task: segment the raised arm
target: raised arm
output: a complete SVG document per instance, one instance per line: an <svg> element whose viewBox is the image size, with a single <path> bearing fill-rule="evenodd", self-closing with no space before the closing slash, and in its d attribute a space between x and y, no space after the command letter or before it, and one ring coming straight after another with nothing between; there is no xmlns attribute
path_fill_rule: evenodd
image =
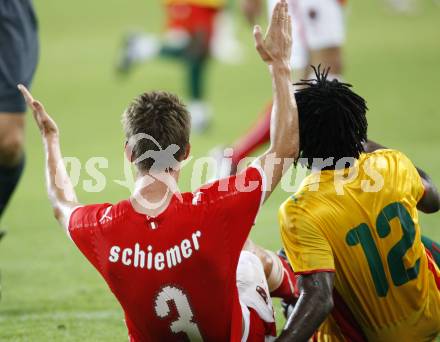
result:
<svg viewBox="0 0 440 342"><path fill-rule="evenodd" d="M416 167L417 170L422 180L423 185L425 190L424 194L420 200L417 205L417 209L425 213L434 213L440 210L440 195L437 188L432 180L427 173L420 168ZM373 141L369 140L364 143L364 148L365 152L369 153L381 149L385 149L387 148Z"/></svg>
<svg viewBox="0 0 440 342"><path fill-rule="evenodd" d="M273 99L273 108L271 116L270 139L270 147L257 161L262 167L266 175L267 183L265 198L266 200L281 179L283 175L298 156L299 146L299 135L298 112L292 83L290 63L292 40L291 18L288 14L288 7L285 0L281 0L275 7L268 30L264 39L259 26L254 27L254 33L256 48L264 62L268 65L272 77Z"/></svg>
<svg viewBox="0 0 440 342"><path fill-rule="evenodd" d="M40 102L34 99L30 93L22 84L17 87L22 93L29 107L33 112L34 118L40 130L45 151L46 167L46 179L48 196L54 211L54 215L60 224L67 230L68 226L68 222L72 209L79 205L74 188L68 175L62 157L59 140L59 130L54 120L49 116Z"/></svg>

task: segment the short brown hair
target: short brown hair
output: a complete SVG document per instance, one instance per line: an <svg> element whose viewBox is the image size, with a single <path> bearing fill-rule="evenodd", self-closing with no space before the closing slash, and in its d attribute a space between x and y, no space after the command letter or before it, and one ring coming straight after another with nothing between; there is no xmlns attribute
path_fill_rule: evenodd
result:
<svg viewBox="0 0 440 342"><path fill-rule="evenodd" d="M155 144L151 139L142 139L137 141L133 147L132 162L148 151L158 151L161 149L165 150L169 146L174 144L179 147L178 151L174 153L174 157L178 162L183 158L187 147L189 143L190 129L190 116L183 102L175 95L167 92L159 91L151 91L153 92L144 93L134 99L124 113L122 120L124 130L127 141L134 136L141 133L146 134L152 137L159 143L160 147ZM149 171L156 160L149 158L145 158L137 163L137 167L143 171Z"/></svg>

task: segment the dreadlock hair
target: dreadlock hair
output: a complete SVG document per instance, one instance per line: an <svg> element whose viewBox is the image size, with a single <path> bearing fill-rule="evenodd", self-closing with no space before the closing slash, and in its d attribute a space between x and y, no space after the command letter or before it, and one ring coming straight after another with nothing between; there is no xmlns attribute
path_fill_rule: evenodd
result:
<svg viewBox="0 0 440 342"><path fill-rule="evenodd" d="M368 109L365 100L350 89L352 85L335 80L329 81L327 78L330 68L321 71L321 64L317 68L312 66L317 79L302 80L294 85L301 87L295 94L299 114L300 144L299 156L301 161L308 168L312 167L314 157L325 159L333 157L333 165L326 169L334 169L337 161L345 157L357 159L364 150L362 144L367 138L367 125L366 113Z"/></svg>

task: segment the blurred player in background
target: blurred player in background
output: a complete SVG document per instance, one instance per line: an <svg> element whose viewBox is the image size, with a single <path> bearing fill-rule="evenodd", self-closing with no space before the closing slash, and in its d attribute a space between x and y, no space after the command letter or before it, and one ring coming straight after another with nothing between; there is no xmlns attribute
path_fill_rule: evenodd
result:
<svg viewBox="0 0 440 342"><path fill-rule="evenodd" d="M330 68L329 79L341 79L343 68L342 48L345 42L345 31L344 0L288 0L290 14L294 22L293 31L293 45L291 65L294 70L294 76L296 81L314 74L309 65L322 65ZM258 148L264 145L269 141L270 129L270 114L272 107L271 102L264 111L262 116L250 130L238 140L232 144L233 153L232 158L232 170L225 169L220 171L222 176L230 172L234 173L236 167L240 161ZM254 23L257 17L261 14L263 5L261 0L241 0L242 9L250 22ZM212 153L215 158L220 159L224 158L222 148L215 148ZM273 10L275 0L268 0L269 13Z"/></svg>
<svg viewBox="0 0 440 342"><path fill-rule="evenodd" d="M192 117L193 129L197 132L202 132L207 128L211 117L211 109L205 98L205 81L207 64L212 51L224 61L233 61L238 58L237 43L233 33L233 22L225 10L226 0L164 0L164 7L166 15L166 31L162 40L151 34L131 34L126 37L118 68L121 73L128 73L134 65L159 57L176 58L184 63L187 74L187 85L190 101L188 107Z"/></svg>
<svg viewBox="0 0 440 342"><path fill-rule="evenodd" d="M24 134L26 103L15 85L21 83L30 86L38 62L38 51L37 22L31 0L19 0L15 1L5 0L0 0L0 218L1 218L22 174L25 162L24 149ZM0 241L4 235L6 231L0 230Z"/></svg>
<svg viewBox="0 0 440 342"><path fill-rule="evenodd" d="M354 93L347 84L328 80L325 73L318 70L316 79L300 83L304 88L296 92L299 113L300 137L300 161L313 172L304 180L297 193L284 202L280 209L280 224L283 243L290 262L298 278L299 298L279 341L305 341L319 328L318 341L344 341L336 318L332 315L327 317L335 303L333 292L343 299L368 341L432 341L440 332L440 270L432 255L438 245L421 237L418 212L433 213L440 209L440 196L434 184L424 171L417 169L403 153L389 149L367 140L366 104L363 98Z"/></svg>
<svg viewBox="0 0 440 342"><path fill-rule="evenodd" d="M131 197L116 204L83 205L77 202L75 191L62 161L58 128L39 102L34 100L25 87L19 87L33 112L41 132L45 149L48 192L55 216L77 246L103 277L123 308L131 341L180 341L184 340L229 341L262 341L276 333L273 310L263 266L256 254L242 250L262 203L268 198L286 170L283 165L271 163L274 157L292 163L299 148L298 116L293 91L289 61L291 46L291 30L286 1L282 1L276 5L269 29L264 40L259 26L254 31L257 49L262 59L270 66L275 102L272 120L274 129L269 149L241 174L209 184L192 193L180 193L176 187L180 172L179 163L188 157L190 130L189 113L177 97L168 93L158 92L145 93L134 100L124 114L123 119L127 142L126 152L128 160L136 165L137 181ZM282 270L278 281L283 282Z"/></svg>

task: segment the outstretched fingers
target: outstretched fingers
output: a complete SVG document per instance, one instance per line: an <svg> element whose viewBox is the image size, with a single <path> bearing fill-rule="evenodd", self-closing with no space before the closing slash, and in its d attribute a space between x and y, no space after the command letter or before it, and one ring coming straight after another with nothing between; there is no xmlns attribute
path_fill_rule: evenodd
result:
<svg viewBox="0 0 440 342"><path fill-rule="evenodd" d="M22 94L27 104L27 105L33 109L33 105L34 99L30 92L29 91L24 85L20 84L17 87Z"/></svg>
<svg viewBox="0 0 440 342"><path fill-rule="evenodd" d="M32 109L33 113L33 115L38 124L40 125L42 120L42 116L44 116L45 112L44 107L39 101L35 100L30 92L24 85L20 84L18 88L22 94L28 106Z"/></svg>
<svg viewBox="0 0 440 342"><path fill-rule="evenodd" d="M253 35L254 35L255 47L258 52L263 60L266 61L271 58L270 57L264 45L264 40L261 28L259 25L255 25L257 26L254 26Z"/></svg>
<svg viewBox="0 0 440 342"><path fill-rule="evenodd" d="M32 95L29 91L25 86L20 84L18 88L24 97L27 104L32 110L34 118L40 130L43 135L52 134L50 133L56 134L58 133L58 129L56 124L46 111L43 105L40 101L34 99Z"/></svg>
<svg viewBox="0 0 440 342"><path fill-rule="evenodd" d="M277 25L280 23L280 19L281 5L282 7L281 2L277 2L277 3L274 8L272 15L271 21L270 23L270 27L272 27L273 25Z"/></svg>

